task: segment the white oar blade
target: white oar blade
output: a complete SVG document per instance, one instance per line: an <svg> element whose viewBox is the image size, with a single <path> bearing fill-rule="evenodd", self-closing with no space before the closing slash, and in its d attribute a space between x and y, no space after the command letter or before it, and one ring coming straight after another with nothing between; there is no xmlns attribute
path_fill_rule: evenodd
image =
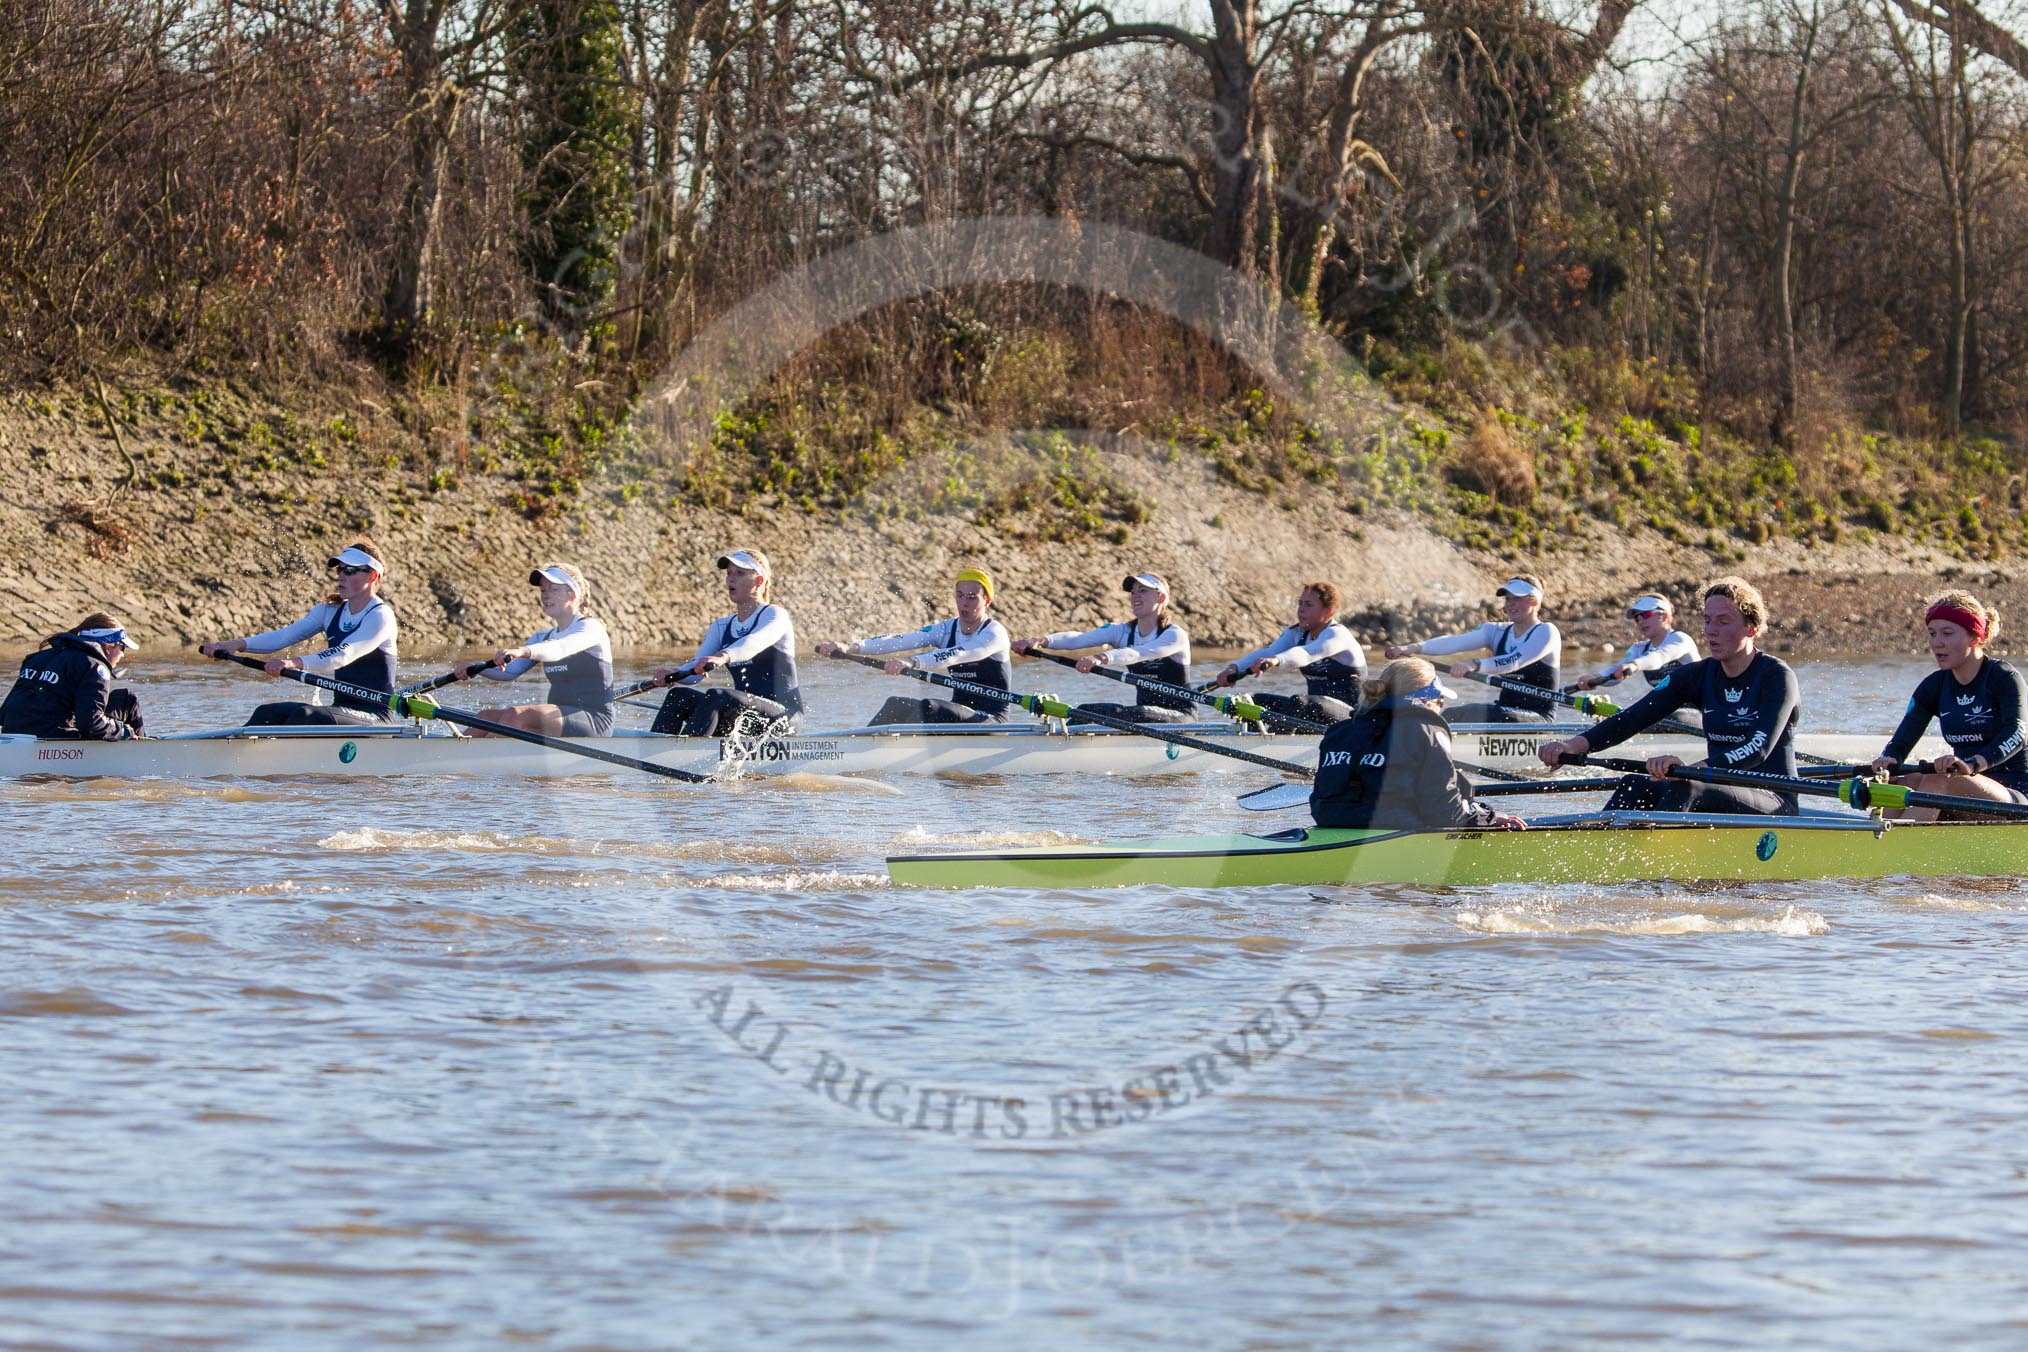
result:
<svg viewBox="0 0 2028 1352"><path fill-rule="evenodd" d="M1237 801L1244 810L1259 812L1274 811L1307 806L1310 800L1311 786L1306 783L1288 783L1271 786L1240 796Z"/></svg>

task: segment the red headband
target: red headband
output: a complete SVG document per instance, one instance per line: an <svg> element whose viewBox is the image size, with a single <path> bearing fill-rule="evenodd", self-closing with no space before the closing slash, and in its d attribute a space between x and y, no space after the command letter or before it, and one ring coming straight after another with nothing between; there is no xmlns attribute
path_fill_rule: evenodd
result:
<svg viewBox="0 0 2028 1352"><path fill-rule="evenodd" d="M1940 603L1930 607L1925 614L1925 623L1938 620L1954 623L1972 635L1975 641L1982 643L1987 637L1987 625L1982 617L1955 605Z"/></svg>

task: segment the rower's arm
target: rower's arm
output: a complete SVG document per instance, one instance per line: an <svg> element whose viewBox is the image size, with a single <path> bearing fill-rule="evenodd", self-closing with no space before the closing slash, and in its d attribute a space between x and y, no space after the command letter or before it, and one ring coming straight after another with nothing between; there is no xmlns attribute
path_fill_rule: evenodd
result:
<svg viewBox="0 0 2028 1352"><path fill-rule="evenodd" d="M891 656L918 652L935 646L933 631L941 626L942 621L911 632L875 636L855 641L852 646L859 654L871 656Z"/></svg>
<svg viewBox="0 0 2028 1352"><path fill-rule="evenodd" d="M1050 633L1043 640L1041 646L1061 652L1078 651L1114 642L1120 635L1122 626L1115 624L1107 624L1082 632L1063 631Z"/></svg>
<svg viewBox="0 0 2028 1352"><path fill-rule="evenodd" d="M559 661L602 644L609 638L602 622L590 617L581 617L563 631L541 640L531 639L526 645L530 663L544 663Z"/></svg>
<svg viewBox="0 0 2028 1352"><path fill-rule="evenodd" d="M1502 626L1496 623L1488 623L1465 633L1425 639L1414 645L1422 656L1442 656L1483 650L1490 651L1498 641L1498 632Z"/></svg>
<svg viewBox="0 0 2028 1352"><path fill-rule="evenodd" d="M247 652L257 654L271 654L311 638L323 636L325 606L320 606L289 625L245 637L241 641Z"/></svg>

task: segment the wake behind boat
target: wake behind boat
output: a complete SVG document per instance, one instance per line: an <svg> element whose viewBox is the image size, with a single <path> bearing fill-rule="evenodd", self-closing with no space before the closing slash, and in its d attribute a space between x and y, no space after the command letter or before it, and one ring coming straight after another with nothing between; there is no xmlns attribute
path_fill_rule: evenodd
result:
<svg viewBox="0 0 2028 1352"><path fill-rule="evenodd" d="M1137 777L1208 771L1261 774L1251 765L1218 754L1089 725L941 725L868 726L779 737L681 737L622 730L605 737L569 739L584 746L693 772L963 775L1088 774ZM522 741L447 735L419 724L374 727L241 727L130 741L99 741L0 734L0 776L161 778L464 775L544 777L627 774L625 767ZM1470 725L1456 730L1455 749L1459 761L1513 774L1545 775L1536 750L1547 742L1577 733L1584 725ZM1230 722L1163 725L1217 745L1312 766L1317 756L1318 738L1238 732ZM1828 733L1798 740L1802 750L1844 763L1869 759L1878 748L1878 738ZM1701 754L1695 738L1655 736L1638 743L1644 754Z"/></svg>

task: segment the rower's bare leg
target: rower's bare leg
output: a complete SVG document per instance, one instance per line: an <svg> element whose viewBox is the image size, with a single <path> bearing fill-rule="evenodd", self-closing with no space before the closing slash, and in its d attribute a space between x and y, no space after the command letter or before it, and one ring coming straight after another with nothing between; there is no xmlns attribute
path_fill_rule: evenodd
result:
<svg viewBox="0 0 2028 1352"><path fill-rule="evenodd" d="M485 709L478 716L489 721L548 736L561 736L563 717L560 707L552 704L523 706L509 706ZM478 729L470 729L473 736L488 736L494 735Z"/></svg>
<svg viewBox="0 0 2028 1352"><path fill-rule="evenodd" d="M1948 776L1931 773L1897 777L1894 782L1920 792L1968 799L1967 808L1975 810L1976 801L2012 803L2013 799L2004 787L1984 776ZM1908 822L1932 822L1938 820L1941 810L1934 807L1911 807L1903 810L1891 810L1885 814L1891 818Z"/></svg>

